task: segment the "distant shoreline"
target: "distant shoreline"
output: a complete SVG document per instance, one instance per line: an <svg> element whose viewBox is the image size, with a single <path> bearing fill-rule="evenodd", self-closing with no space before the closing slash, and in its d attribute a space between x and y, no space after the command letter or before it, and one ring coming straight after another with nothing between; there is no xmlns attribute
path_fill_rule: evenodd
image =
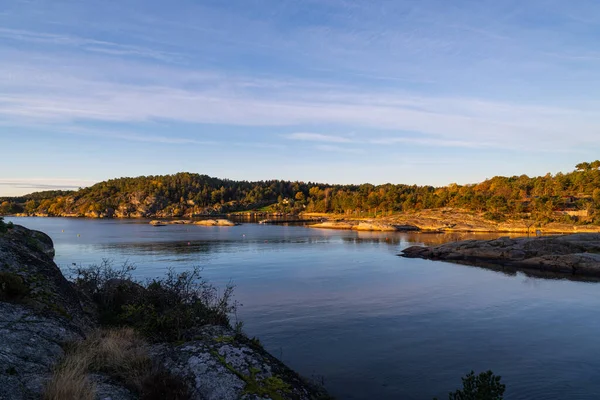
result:
<svg viewBox="0 0 600 400"><path fill-rule="evenodd" d="M175 220L198 221L223 217L237 219L251 219L267 217L274 218L284 217L290 219L296 218L300 220L315 219L315 224L306 225L311 228L342 230L395 232L448 233L460 232L471 233L515 233L535 235L537 231L544 234L596 233L600 233L600 225L579 225L554 222L546 223L538 221L519 219L508 220L504 222L496 222L485 219L482 214L458 209L433 209L416 212L402 212L383 217L371 218L358 217L327 213L306 213L294 214L259 212L250 211L221 214L214 214L190 217L176 217L153 215L146 216L114 217L93 217L77 215L28 215L20 214L6 215L6 217L71 218L94 219L119 219L146 220L159 219L169 221Z"/></svg>

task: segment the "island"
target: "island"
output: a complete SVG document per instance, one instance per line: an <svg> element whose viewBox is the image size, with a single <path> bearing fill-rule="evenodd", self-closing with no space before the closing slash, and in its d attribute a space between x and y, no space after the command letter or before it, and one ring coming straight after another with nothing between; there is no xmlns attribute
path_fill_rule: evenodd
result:
<svg viewBox="0 0 600 400"><path fill-rule="evenodd" d="M413 246L404 249L400 256L411 258L418 258L447 261L469 265L492 265L513 267L531 270L577 276L600 277L600 234L574 234L567 235L536 237L522 237L514 238L504 237L492 240L468 240L448 243L433 247Z"/></svg>

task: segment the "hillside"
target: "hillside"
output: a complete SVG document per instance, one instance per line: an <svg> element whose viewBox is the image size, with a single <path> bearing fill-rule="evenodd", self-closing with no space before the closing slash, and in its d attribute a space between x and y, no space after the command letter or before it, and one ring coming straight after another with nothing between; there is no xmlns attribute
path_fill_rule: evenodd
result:
<svg viewBox="0 0 600 400"><path fill-rule="evenodd" d="M410 212L447 207L453 207L484 214L489 221L501 222L507 218L525 218L543 222L584 223L600 223L600 160L589 163L579 163L573 172L537 177L519 176L505 177L497 176L477 184L465 185L452 184L444 187L422 186L397 184L373 185L337 185L273 180L253 182L228 180L190 173L180 173L172 175L113 179L74 192L59 191L34 193L21 197L0 199L0 215L15 214L53 216L115 217L124 218L155 217L190 217L256 209L267 206L270 211L295 213L302 212L333 213L357 217L387 216L400 212Z"/></svg>

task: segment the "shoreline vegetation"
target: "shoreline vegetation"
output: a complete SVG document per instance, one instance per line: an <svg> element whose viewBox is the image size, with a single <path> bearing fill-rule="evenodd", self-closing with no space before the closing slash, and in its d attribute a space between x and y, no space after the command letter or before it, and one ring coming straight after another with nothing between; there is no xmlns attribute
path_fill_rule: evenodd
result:
<svg viewBox="0 0 600 400"><path fill-rule="evenodd" d="M251 182L222 179L185 172L172 175L112 179L75 191L49 191L32 193L24 196L0 198L0 215L105 218L144 218L160 220L183 220L228 218L237 220L276 217L321 215L328 220L320 228L329 228L367 230L366 224L372 224L371 230L404 230L392 226L413 225L424 231L452 231L533 233L537 230L547 233L600 232L600 161L577 163L575 171L534 177L524 175L508 177L497 176L476 184L452 184L441 187L394 184L337 185L308 182L272 180Z"/></svg>

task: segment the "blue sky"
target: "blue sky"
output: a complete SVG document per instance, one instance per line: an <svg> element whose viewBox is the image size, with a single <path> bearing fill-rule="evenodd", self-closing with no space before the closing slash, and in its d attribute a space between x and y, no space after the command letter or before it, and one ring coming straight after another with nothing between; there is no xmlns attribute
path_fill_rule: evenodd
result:
<svg viewBox="0 0 600 400"><path fill-rule="evenodd" d="M566 2L562 0L455 0L340 0L120 1L14 0L0 2L0 195L13 195L37 190L85 186L108 178L193 171L223 178L257 180L274 178L337 183L410 183L438 185L476 182L495 175L541 174L572 170L576 163L600 158L600 2L589 0Z"/></svg>

